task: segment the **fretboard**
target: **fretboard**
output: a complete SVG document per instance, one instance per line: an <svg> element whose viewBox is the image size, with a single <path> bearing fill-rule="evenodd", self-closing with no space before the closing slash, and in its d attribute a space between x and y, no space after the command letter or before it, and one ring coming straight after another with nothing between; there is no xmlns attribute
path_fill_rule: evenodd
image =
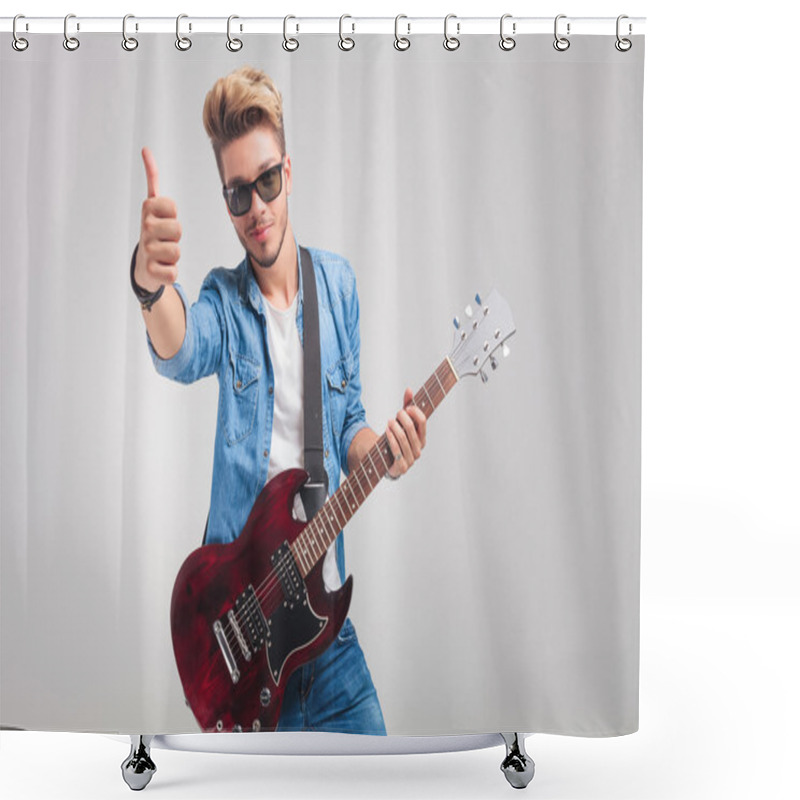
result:
<svg viewBox="0 0 800 800"><path fill-rule="evenodd" d="M304 578L324 555L339 533L355 514L392 465L395 460L384 433L376 442L359 464L349 475L334 494L330 496L316 515L290 546L295 560ZM413 403L429 418L458 380L457 375L446 357L414 397Z"/></svg>

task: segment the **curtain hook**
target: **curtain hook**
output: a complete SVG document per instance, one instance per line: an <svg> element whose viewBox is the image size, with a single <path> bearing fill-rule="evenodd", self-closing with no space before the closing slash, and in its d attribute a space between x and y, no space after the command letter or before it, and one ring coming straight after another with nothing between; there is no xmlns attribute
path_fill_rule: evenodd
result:
<svg viewBox="0 0 800 800"><path fill-rule="evenodd" d="M18 35L17 30L17 20L26 18L24 15L18 14L13 18L12 31L13 37L12 42L12 46L18 53L26 50L29 45L28 40ZM27 22L26 24L26 30L27 28Z"/></svg>
<svg viewBox="0 0 800 800"><path fill-rule="evenodd" d="M445 17L444 24L444 38L443 47L449 51L454 51L458 49L460 45L460 41L458 38L458 33L460 33L460 23L457 22L456 31L457 36L450 36L448 32L449 19L457 19L456 14L449 14Z"/></svg>
<svg viewBox="0 0 800 800"><path fill-rule="evenodd" d="M180 30L180 23L182 19L188 18L188 14L179 14L176 19L176 40L175 44L176 48L182 51L186 51L192 47L192 40L188 37L182 36ZM191 22L189 25L189 31L191 31Z"/></svg>
<svg viewBox="0 0 800 800"><path fill-rule="evenodd" d="M240 18L236 15L232 15L228 17L227 26L227 38L226 47L231 52L237 52L242 49L243 43L241 39L231 37L231 21ZM241 25L240 30L241 32Z"/></svg>
<svg viewBox="0 0 800 800"><path fill-rule="evenodd" d="M129 52L130 52L138 48L138 38L127 36L127 21L134 18L134 15L130 14L126 14L123 18L122 27L122 40L121 44L122 48ZM136 26L136 30L138 30L138 23Z"/></svg>
<svg viewBox="0 0 800 800"><path fill-rule="evenodd" d="M516 45L516 40L511 36L507 36L504 31L505 20L513 18L511 14L504 14L500 20L500 41L499 45L502 50L509 51L513 49ZM512 33L516 33L516 24L512 22Z"/></svg>
<svg viewBox="0 0 800 800"><path fill-rule="evenodd" d="M395 17L395 36L394 47L399 51L405 51L410 47L411 43L409 38L405 37L400 37L399 32L399 21L402 19L407 19L406 15L402 14ZM410 35L410 23L407 22L408 32Z"/></svg>
<svg viewBox="0 0 800 800"><path fill-rule="evenodd" d="M632 48L632 41L627 38L622 38L620 34L620 24L622 19L629 19L628 15L621 15L617 18L616 25L616 39L615 46L618 51L622 52L626 52ZM629 22L628 27L628 34L632 34L632 26Z"/></svg>
<svg viewBox="0 0 800 800"><path fill-rule="evenodd" d="M553 46L557 50L561 52L566 51L570 46L570 40L564 36L560 36L558 30L558 24L560 19L566 19L568 15L560 14L555 17L554 28L554 34L555 38ZM568 21L567 26L567 37L570 33L570 24Z"/></svg>
<svg viewBox="0 0 800 800"><path fill-rule="evenodd" d="M71 51L77 50L80 45L80 41L75 37L70 36L68 32L68 20L76 18L76 14L66 14L64 21L64 39L63 46L66 50ZM77 29L79 31L79 24L76 23Z"/></svg>
<svg viewBox="0 0 800 800"><path fill-rule="evenodd" d="M288 29L288 21L296 19L296 16L288 15L284 18L283 31L283 36L284 40L282 44L284 51L293 52L299 48L299 40L295 38L289 38L287 33ZM299 24L295 30L299 31Z"/></svg>
<svg viewBox="0 0 800 800"><path fill-rule="evenodd" d="M349 14L345 14L340 17L339 24L339 41L338 45L341 50L345 51L349 51L353 49L355 45L355 42L353 38L343 36L343 24L345 19L353 19ZM352 31L354 34L356 24L352 23Z"/></svg>

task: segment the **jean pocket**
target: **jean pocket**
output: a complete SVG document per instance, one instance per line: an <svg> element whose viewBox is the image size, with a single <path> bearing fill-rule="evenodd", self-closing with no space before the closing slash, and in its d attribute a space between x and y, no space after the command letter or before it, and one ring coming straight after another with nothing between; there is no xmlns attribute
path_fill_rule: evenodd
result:
<svg viewBox="0 0 800 800"><path fill-rule="evenodd" d="M257 361L246 356L237 355L232 357L226 369L221 388L220 408L226 441L230 445L237 444L249 436L253 429L256 415L261 367Z"/></svg>
<svg viewBox="0 0 800 800"><path fill-rule="evenodd" d="M335 438L339 437L343 429L347 405L347 390L353 371L353 356L349 354L342 358L326 371L331 429Z"/></svg>

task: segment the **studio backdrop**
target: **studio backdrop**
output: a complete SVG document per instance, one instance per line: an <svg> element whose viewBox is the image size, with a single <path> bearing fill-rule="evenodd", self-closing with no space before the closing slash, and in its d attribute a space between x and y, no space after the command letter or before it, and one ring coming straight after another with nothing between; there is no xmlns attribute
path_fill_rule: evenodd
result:
<svg viewBox="0 0 800 800"><path fill-rule="evenodd" d="M384 35L357 35L348 51L334 34L302 36L291 51L280 34L242 35L243 47L231 52L225 34L196 35L183 51L172 34L140 34L136 50L122 49L119 34L84 34L71 52L60 34L37 35L23 52L2 44L2 284L2 569L0 723L24 729L156 733L271 729L261 712L200 720L208 691L222 707L266 709L295 673L310 672L296 657L324 629L331 647L358 641L389 734L432 735L514 730L592 736L624 735L638 728L640 481L642 110L644 38L621 50L611 30L556 49L552 35L521 36L505 51L495 35L464 36L456 50L444 48L441 35L414 35L404 51ZM282 310L290 341L306 343L309 299L298 247L310 248L319 308L322 456L333 499L317 514L316 539L301 539L292 485L266 501L260 493L281 425L277 410L283 388L274 327ZM216 82L243 67L268 75L282 99L285 146L280 159L230 161L242 137L223 147L219 167L203 121L204 103ZM132 288L130 268L149 198L170 198L180 227L176 282L146 311ZM429 417L419 458L404 456L399 440L379 439L360 466L347 461L364 423L380 437L409 403ZM170 298L182 300L186 331L178 356L160 358L146 329ZM254 533L236 569L226 559L247 519L289 528L266 549ZM254 264L249 255L289 220L276 266ZM350 575L354 580L346 625L326 598ZM187 585L175 586L184 561L197 549L210 555ZM263 280L290 265L282 303ZM305 586L325 562L323 593ZM154 288L136 271L144 296Z"/></svg>

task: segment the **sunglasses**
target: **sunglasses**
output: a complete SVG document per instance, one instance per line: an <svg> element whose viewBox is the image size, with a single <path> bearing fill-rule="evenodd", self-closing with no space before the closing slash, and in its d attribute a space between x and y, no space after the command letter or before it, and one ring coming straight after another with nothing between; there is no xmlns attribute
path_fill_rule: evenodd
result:
<svg viewBox="0 0 800 800"><path fill-rule="evenodd" d="M245 214L250 210L252 203L252 193L254 188L263 202L268 203L272 202L282 192L282 174L284 163L283 161L268 169L260 175L251 183L238 185L230 187L223 187L223 193L227 206L233 216L240 216Z"/></svg>

